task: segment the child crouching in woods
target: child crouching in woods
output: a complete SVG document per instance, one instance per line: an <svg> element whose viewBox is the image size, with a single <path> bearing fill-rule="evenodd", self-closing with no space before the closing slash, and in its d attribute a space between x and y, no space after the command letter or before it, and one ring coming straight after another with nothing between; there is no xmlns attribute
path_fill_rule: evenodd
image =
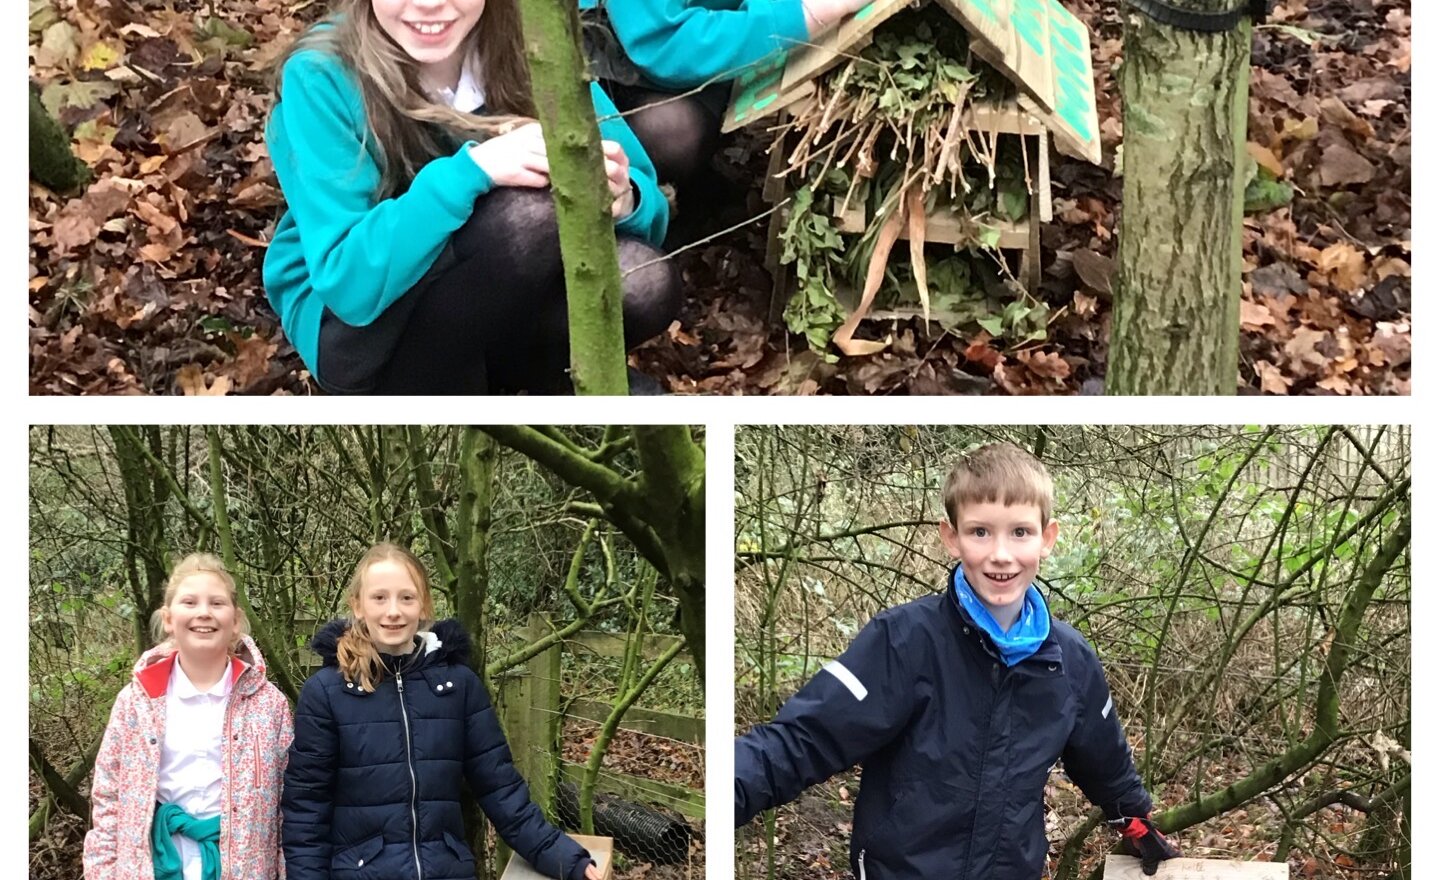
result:
<svg viewBox="0 0 1440 880"><path fill-rule="evenodd" d="M941 540L955 564L942 592L877 613L840 657L831 662L782 707L773 723L756 727L735 741L735 806L737 826L858 762L864 763L851 840L852 869L860 880L891 880L959 876L1003 880L1034 880L1044 874L1047 850L1043 796L1048 773L1057 760L1090 801L1100 807L1149 875L1178 852L1150 822L1151 800L1138 776L1098 658L1077 630L1053 618L1034 580L1057 537L1051 477L1039 460L1011 444L992 444L967 454L946 480Z"/></svg>
<svg viewBox="0 0 1440 880"><path fill-rule="evenodd" d="M293 730L288 701L266 678L264 661L249 634L248 621L236 602L234 581L219 559L205 553L182 558L173 571L151 626L159 644L139 658L132 681L118 694L96 758L91 792L92 820L84 842L85 880L220 880L274 880L279 874L279 804L283 765Z"/></svg>
<svg viewBox="0 0 1440 880"><path fill-rule="evenodd" d="M266 253L263 283L288 337L319 384L331 393L480 394L496 391L563 393L570 389L567 302L546 156L525 65L516 0L341 0L336 14L308 30L281 62L277 97L265 136L288 208ZM679 309L679 275L658 249L670 216L649 158L598 85L590 93L600 125L621 264L626 345L631 347L665 330Z"/></svg>
<svg viewBox="0 0 1440 880"><path fill-rule="evenodd" d="M303 686L296 712L297 731L285 776L283 837L288 880L328 880L332 875L377 880L472 880L476 871L462 820L460 798L464 780L501 838L543 875L560 880L600 880L587 851L544 819L515 767L482 681L468 666L469 639L462 625L450 619L433 624L433 601L423 567L407 549L380 543L361 556L347 590L350 619L327 624L311 643L325 664Z"/></svg>

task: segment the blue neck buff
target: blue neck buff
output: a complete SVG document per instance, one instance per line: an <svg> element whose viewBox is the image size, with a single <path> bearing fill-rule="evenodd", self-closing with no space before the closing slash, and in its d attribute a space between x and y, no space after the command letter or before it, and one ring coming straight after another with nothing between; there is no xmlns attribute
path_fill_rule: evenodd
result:
<svg viewBox="0 0 1440 880"><path fill-rule="evenodd" d="M980 600L966 579L961 567L957 565L954 571L953 584L958 601L976 624L990 636L1006 666L1010 668L1034 654L1049 635L1050 617L1047 607L1038 589L1032 584L1028 587L1020 613L1008 632L1002 630L988 609Z"/></svg>

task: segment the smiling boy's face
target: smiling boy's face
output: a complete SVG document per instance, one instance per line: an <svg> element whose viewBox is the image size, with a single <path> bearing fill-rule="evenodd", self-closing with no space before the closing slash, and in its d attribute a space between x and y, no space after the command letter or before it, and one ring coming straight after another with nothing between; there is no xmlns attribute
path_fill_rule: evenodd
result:
<svg viewBox="0 0 1440 880"><path fill-rule="evenodd" d="M958 506L956 524L945 521L940 524L942 540L951 557L961 563L967 580L979 598L998 619L1019 607L1029 586L1036 577L1041 560L1048 556L1058 534L1058 523L1053 520L1043 525L1039 506L1034 504L1005 504L998 502L969 502Z"/></svg>

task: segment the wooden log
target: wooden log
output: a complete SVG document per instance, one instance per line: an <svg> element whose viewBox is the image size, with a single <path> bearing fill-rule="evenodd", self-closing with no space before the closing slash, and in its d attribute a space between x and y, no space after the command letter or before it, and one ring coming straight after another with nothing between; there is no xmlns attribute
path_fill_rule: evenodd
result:
<svg viewBox="0 0 1440 880"><path fill-rule="evenodd" d="M1173 859L1162 862L1154 875L1148 876L1143 873L1139 859L1131 856L1108 855L1105 863L1104 880L1289 880L1289 866L1284 862L1249 862L1229 860L1184 858Z"/></svg>
<svg viewBox="0 0 1440 880"><path fill-rule="evenodd" d="M607 837L580 835L569 835L588 851L600 872L603 880L611 880L612 874L613 850L613 838ZM557 880L557 878L549 878L535 869L516 854L512 854L501 876L501 880Z"/></svg>

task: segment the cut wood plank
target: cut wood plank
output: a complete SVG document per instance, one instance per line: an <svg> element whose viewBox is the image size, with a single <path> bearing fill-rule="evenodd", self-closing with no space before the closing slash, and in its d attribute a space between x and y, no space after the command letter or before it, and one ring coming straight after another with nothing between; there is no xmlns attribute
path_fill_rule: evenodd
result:
<svg viewBox="0 0 1440 880"><path fill-rule="evenodd" d="M580 835L568 835L588 851L599 870L603 880L611 880L614 844L612 838L607 837ZM501 880L557 880L538 871L518 855L512 853L509 861L501 876Z"/></svg>
<svg viewBox="0 0 1440 880"><path fill-rule="evenodd" d="M1248 862L1228 860L1183 858L1173 859L1162 862L1154 875L1148 876L1143 873L1139 859L1130 856L1108 855L1105 863L1104 880L1289 880L1289 866L1283 862Z"/></svg>
<svg viewBox="0 0 1440 880"><path fill-rule="evenodd" d="M788 56L787 52L778 52L773 56L758 63L735 79L732 89L732 96L722 128L722 132L728 132L770 115L775 110L771 106L778 98Z"/></svg>
<svg viewBox="0 0 1440 880"><path fill-rule="evenodd" d="M632 706L626 712L620 725L621 729L700 745L704 744L705 720L701 718L673 713L663 712ZM567 716L602 723L607 720L612 709L610 704L590 700L576 699L569 704Z"/></svg>
<svg viewBox="0 0 1440 880"><path fill-rule="evenodd" d="M623 658L626 650L627 635L585 630L572 635L566 641L566 645L572 652L585 651L604 657ZM645 659L654 660L661 654L680 639L676 636L652 634L646 637L643 654ZM691 662L688 652L682 652L679 658L682 662Z"/></svg>
<svg viewBox="0 0 1440 880"><path fill-rule="evenodd" d="M792 52L786 68L782 92L825 73L847 56L856 54L871 43L871 32L881 24L910 5L911 0L874 0L832 30L819 36L815 42Z"/></svg>
<svg viewBox="0 0 1440 880"><path fill-rule="evenodd" d="M973 240L971 236L955 215L947 211L929 214L926 223L926 241L951 245ZM1000 221L991 225L1000 228L999 248L1024 249L1030 244L1030 232L1028 222L1022 220L1017 222ZM860 207L852 207L837 219L836 229L843 233L863 233L868 225L865 212ZM902 228L900 238L908 240L908 228Z"/></svg>

